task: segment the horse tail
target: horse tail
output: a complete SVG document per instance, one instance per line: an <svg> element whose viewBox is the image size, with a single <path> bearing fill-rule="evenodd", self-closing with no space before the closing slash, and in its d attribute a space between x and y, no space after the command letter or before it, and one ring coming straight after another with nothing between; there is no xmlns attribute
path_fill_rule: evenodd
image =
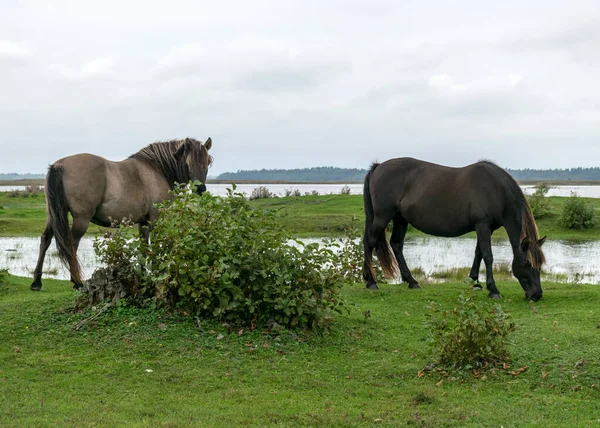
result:
<svg viewBox="0 0 600 428"><path fill-rule="evenodd" d="M375 250L377 257L381 264L384 275L388 278L394 278L398 275L399 269L396 259L387 240L386 241L385 226L376 236ZM375 217L370 189L370 181L373 171L381 164L377 163L373 163L364 180L363 196L365 217L365 231L364 238L366 246L372 233L372 224ZM373 273L373 267L370 259L365 257L366 267Z"/></svg>
<svg viewBox="0 0 600 428"><path fill-rule="evenodd" d="M69 267L72 281L76 284L81 284L81 269L74 246L73 236L69 227L68 212L68 203L66 197L63 181L63 167L59 164L54 164L49 167L46 183L46 193L47 205L48 225L52 228L57 244L59 257L63 263Z"/></svg>

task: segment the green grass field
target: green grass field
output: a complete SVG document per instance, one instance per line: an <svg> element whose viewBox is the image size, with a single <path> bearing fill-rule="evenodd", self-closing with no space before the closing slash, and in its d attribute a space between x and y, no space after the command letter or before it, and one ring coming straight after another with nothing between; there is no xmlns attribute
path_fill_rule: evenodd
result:
<svg viewBox="0 0 600 428"><path fill-rule="evenodd" d="M384 284L379 292L368 291L360 284L346 286L342 292L353 307L349 315L337 316L332 332L324 335L301 333L264 334L259 332L229 331L222 326L196 322L193 317L121 307L114 308L76 331L75 326L94 312L76 313L71 308L75 293L66 281L46 280L43 293L29 291L27 278L4 276L0 283L0 426L373 426L544 426L549 427L598 426L600 422L600 290L597 286L546 284L544 299L532 306L524 302L521 287L514 281L499 283L504 311L510 312L517 326L511 350L512 370L529 367L518 376L501 371L477 377L431 374L418 378L417 373L433 359L426 342L429 333L424 325L425 306L430 298L448 308L455 306L464 284L450 283L425 286L424 290L408 290L405 285ZM488 302L487 294L473 292L477 299Z"/></svg>
<svg viewBox="0 0 600 428"><path fill-rule="evenodd" d="M310 237L341 236L355 217L355 225L362 230L364 220L362 195L320 195L316 196L286 197L254 200L250 202L255 206L280 211L283 215L281 219L283 225L294 237ZM29 196L11 197L8 192L0 192L0 236L39 236L43 232L46 217L44 195L39 193L36 197ZM582 231L565 229L557 223L564 204L568 197L550 197L551 207L550 214L537 221L541 236L547 235L550 240L557 239L583 240L592 239L600 239L600 219L592 229ZM592 198L584 198L585 202L593 205L600 216L600 199ZM91 224L87 234L96 235L102 233L103 228ZM506 234L503 228L494 233L495 238L505 238ZM423 235L420 231L409 228L408 236ZM476 236L472 233L465 236Z"/></svg>

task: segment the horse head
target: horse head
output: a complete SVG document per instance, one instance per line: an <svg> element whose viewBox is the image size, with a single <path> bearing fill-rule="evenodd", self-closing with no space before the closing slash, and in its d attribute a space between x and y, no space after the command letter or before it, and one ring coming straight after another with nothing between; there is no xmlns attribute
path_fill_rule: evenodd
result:
<svg viewBox="0 0 600 428"><path fill-rule="evenodd" d="M197 188L198 194L202 194L206 189L206 179L210 165L212 164L212 158L208 152L212 146L212 141L210 137L203 143L195 139L187 138L185 139L177 150L175 155L177 159L184 163L188 172L188 179L194 181L198 180L203 184Z"/></svg>
<svg viewBox="0 0 600 428"><path fill-rule="evenodd" d="M546 239L546 236L538 240L533 240L526 236L522 240L520 244L520 252L515 252L512 267L513 273L518 280L525 292L525 296L527 300L537 301L541 299L543 292L540 279L540 270L545 260L541 248Z"/></svg>

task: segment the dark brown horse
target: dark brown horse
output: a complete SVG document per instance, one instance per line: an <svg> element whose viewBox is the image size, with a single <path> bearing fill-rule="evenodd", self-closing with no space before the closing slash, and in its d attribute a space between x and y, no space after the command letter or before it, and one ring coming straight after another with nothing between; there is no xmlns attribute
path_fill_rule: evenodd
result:
<svg viewBox="0 0 600 428"><path fill-rule="evenodd" d="M56 237L59 257L69 268L71 279L76 289L82 287L82 275L77 253L78 246L90 223L108 227L115 221L119 222L125 219L139 225L139 233L148 242L151 224L157 217L157 210L152 206L171 197L169 193L175 182L182 183L198 180L204 183L197 188L200 193L206 190L205 184L207 173L213 158L207 153L213 144L210 138L204 143L190 138L186 139L152 143L123 161L111 161L99 156L85 153L69 156L58 160L50 166L46 177L45 188L47 211L47 224L41 236L40 251L31 290L42 290L41 276L45 255L53 237ZM72 226L69 230L68 212L73 216Z"/></svg>
<svg viewBox="0 0 600 428"><path fill-rule="evenodd" d="M364 239L364 259L363 276L369 289L378 289L372 270L372 255L374 249L386 277L394 278L400 272L401 278L412 288L421 288L410 272L403 255L404 238L409 224L426 234L444 237L455 237L474 231L478 234L474 260L469 276L477 285L481 260L485 261L486 273L486 285L491 298L501 298L494 280L492 270L493 257L491 246L491 234L501 226L506 229L514 255L512 270L525 292L526 298L536 301L542 298L542 289L540 281L540 269L545 261L541 247L547 237L539 239L537 227L528 202L519 186L507 172L491 162L483 161L460 168L449 167L405 157L372 164L364 183L364 208L366 217ZM385 229L390 220L394 222L389 245L386 240Z"/></svg>

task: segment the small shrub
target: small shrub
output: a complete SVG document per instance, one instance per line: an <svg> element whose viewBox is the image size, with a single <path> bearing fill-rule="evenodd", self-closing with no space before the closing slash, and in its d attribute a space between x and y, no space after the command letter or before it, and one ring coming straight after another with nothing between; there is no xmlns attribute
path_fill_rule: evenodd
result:
<svg viewBox="0 0 600 428"><path fill-rule="evenodd" d="M41 186L37 185L27 185L24 190L13 190L9 192L9 197L36 197L41 194L43 193L43 188Z"/></svg>
<svg viewBox="0 0 600 428"><path fill-rule="evenodd" d="M477 302L463 293L459 297L458 306L448 311L440 311L438 304L432 303L427 307L431 310L427 315L427 324L432 333L431 343L438 358L438 364L445 369L454 369L463 370L482 369L501 365L510 361L510 355L507 348L509 335L515 328L514 323L509 321L510 315L504 312L500 304L494 304L487 302Z"/></svg>
<svg viewBox="0 0 600 428"><path fill-rule="evenodd" d="M25 192L26 194L34 197L41 193L42 191L42 187L38 185L29 185L25 187Z"/></svg>
<svg viewBox="0 0 600 428"><path fill-rule="evenodd" d="M587 229L592 228L595 224L595 211L592 205L585 204L584 200L576 195L577 194L571 191L571 196L567 200L564 205L561 217L559 219L559 224L564 227L571 229Z"/></svg>
<svg viewBox="0 0 600 428"><path fill-rule="evenodd" d="M528 201L535 219L542 218L550 212L550 200L546 196L550 189L550 187L545 183L541 183L536 186L536 190L532 193L534 194L528 196Z"/></svg>
<svg viewBox="0 0 600 428"><path fill-rule="evenodd" d="M276 195L270 191L269 191L267 187L263 186L259 186L259 187L253 189L253 190L249 198L250 200L259 199L271 198L276 197Z"/></svg>
<svg viewBox="0 0 600 428"><path fill-rule="evenodd" d="M364 246L363 248L362 232L357 217L353 216L350 223L343 227L344 236L341 238L328 238L324 239L325 245L339 249L332 255L331 266L346 282L355 283L363 283ZM374 276L377 281L381 281L385 279L380 263L373 263Z"/></svg>
<svg viewBox="0 0 600 428"><path fill-rule="evenodd" d="M153 226L149 247L142 246L138 239L127 239L123 228L115 229L105 241L95 246L102 260L111 267L116 267L126 278L122 282L135 284L135 277L141 277L141 290L147 305L183 308L199 317L248 327L267 326L327 328L334 312L340 312L345 303L338 292L346 278L331 262L335 257L333 249L326 245L299 243L293 246L277 221L277 212L252 208L244 196L228 188L228 197L213 196L208 191L199 197L191 188L177 186L174 191L174 199L158 205L159 217ZM113 275L105 280L112 282Z"/></svg>
<svg viewBox="0 0 600 428"><path fill-rule="evenodd" d="M340 195L350 195L351 191L350 187L348 185L344 185L340 191Z"/></svg>
<svg viewBox="0 0 600 428"><path fill-rule="evenodd" d="M297 189L285 189L284 192L284 196L287 197L297 197L301 196L301 192Z"/></svg>

